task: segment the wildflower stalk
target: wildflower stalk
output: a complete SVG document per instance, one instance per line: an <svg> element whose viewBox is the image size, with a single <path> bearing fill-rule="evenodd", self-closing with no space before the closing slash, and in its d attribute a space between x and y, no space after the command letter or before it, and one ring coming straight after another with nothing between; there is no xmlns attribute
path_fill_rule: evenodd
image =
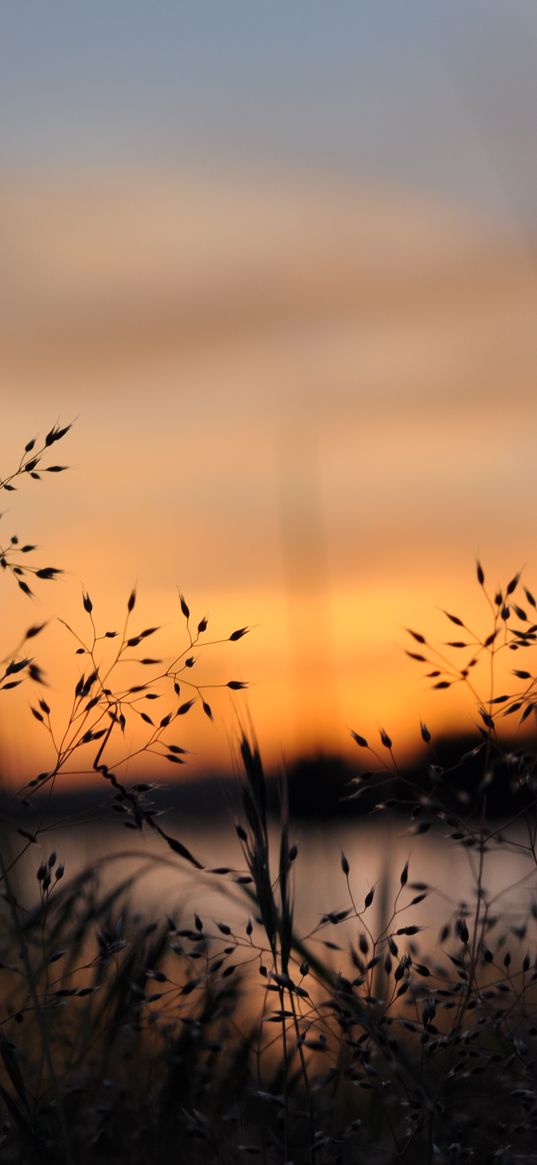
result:
<svg viewBox="0 0 537 1165"><path fill-rule="evenodd" d="M13 891L10 875L6 867L2 851L0 846L0 868L5 887L5 894L20 952L33 1009L40 1033L42 1047L55 1100L64 1153L65 1165L74 1165L69 1134L62 1097L55 1071L46 1018L42 1009L23 927L20 921L17 901Z"/></svg>

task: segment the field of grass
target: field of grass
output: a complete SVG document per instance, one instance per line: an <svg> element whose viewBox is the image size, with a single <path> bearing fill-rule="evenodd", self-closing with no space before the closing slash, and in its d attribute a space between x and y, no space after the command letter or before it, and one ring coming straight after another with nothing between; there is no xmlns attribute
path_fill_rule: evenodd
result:
<svg viewBox="0 0 537 1165"><path fill-rule="evenodd" d="M19 791L7 790L3 801L1 872L0 1160L9 1165L88 1165L96 1161L162 1165L260 1160L265 1165L367 1165L537 1162L537 880L536 757L529 744L506 748L499 726L535 716L537 682L526 660L537 635L534 596L517 575L492 593L478 562L476 584L482 589L487 628L477 634L457 615L445 612L454 639L436 648L421 631L409 630L409 654L439 689L463 683L476 709L475 742L461 757L444 764L429 726L421 725L421 744L428 754L425 780L414 781L400 769L390 734L381 728L378 746L354 730L358 769L341 802L365 800L369 812L393 814L409 836L409 852L430 829L450 838L454 861L469 860L473 876L470 900L448 909L438 887L412 880L413 855L398 871L396 894L389 896L384 881L362 885L347 856L335 847L332 860L341 883L341 900L306 933L294 903L302 868L289 813L285 774L278 783L275 840L274 799L252 731L239 735L241 812L229 825L240 843L241 866L217 868L184 837L176 837L152 800L152 781L127 782L126 723L144 731L136 751L172 769L186 758L173 733L195 705L212 719L212 694L195 682L196 654L211 647L205 619L193 620L186 598L178 596L186 640L169 663L145 653L158 628L135 629L136 592L130 593L119 630L100 630L90 595L82 595L83 631L70 627L82 665L67 721L60 727L46 698L42 666L33 655L42 628L35 623L1 664L0 697L7 705L13 687L27 683L37 728L45 733L54 762ZM134 844L144 831L160 841L162 863L181 863L193 871L191 900L182 915L143 915L131 876L103 881L100 864L73 873L61 864L50 829L57 777L68 771L92 773ZM41 443L29 441L15 470L0 481L4 492L63 469L50 456L70 428L55 426ZM35 587L55 582L59 568L32 566L34 549L13 538L0 552L0 562L26 601ZM502 894L487 890L487 871L500 852L515 852L526 861L519 909L504 908ZM214 878L242 922L205 918L195 898L196 878ZM509 788L509 819L493 821L486 806L499 781ZM423 908L438 902L437 936L424 942ZM510 692L497 691L496 672L505 658L512 660ZM247 625L228 635L231 646L248 633ZM169 710L162 716L153 712L160 698ZM231 692L245 685L230 679Z"/></svg>

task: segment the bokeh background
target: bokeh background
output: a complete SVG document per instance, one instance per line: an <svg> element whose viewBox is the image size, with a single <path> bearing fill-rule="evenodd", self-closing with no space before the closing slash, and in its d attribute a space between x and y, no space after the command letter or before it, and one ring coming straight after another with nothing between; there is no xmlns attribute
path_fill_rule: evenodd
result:
<svg viewBox="0 0 537 1165"><path fill-rule="evenodd" d="M29 436L77 419L58 456L71 472L4 497L1 541L16 531L66 574L28 604L4 578L1 611L5 651L27 625L59 615L82 626L81 588L90 591L101 627L116 625L136 581L141 625L161 623L160 652L170 654L183 635L176 586L218 637L248 623L253 634L207 656L206 677L253 681L239 713L250 714L269 761L319 749L349 751L349 726L369 735L385 724L402 754L412 751L421 715L439 729L467 729L476 716L460 688L432 693L403 653L407 624L449 638L437 608L448 606L478 623L482 604L473 566L478 553L492 582L502 584L523 565L530 587L536 573L537 174L534 117L537 100L537 10L531 0L366 2L174 2L28 0L3 7L0 79L0 333L2 396L0 470L9 471ZM46 765L44 739L30 716L26 685L0 711L4 772L14 780ZM238 722L227 692L214 699L216 723L192 714L185 733L195 771L229 767ZM39 649L50 683L48 699L61 716L68 680L79 672L65 631L51 620Z"/></svg>

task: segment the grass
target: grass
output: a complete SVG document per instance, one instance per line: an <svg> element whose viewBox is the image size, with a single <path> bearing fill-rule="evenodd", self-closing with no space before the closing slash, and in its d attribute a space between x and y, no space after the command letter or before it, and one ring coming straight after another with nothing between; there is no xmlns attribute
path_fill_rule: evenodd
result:
<svg viewBox="0 0 537 1165"><path fill-rule="evenodd" d="M475 745L455 763L443 764L429 726L421 724L421 744L429 755L426 780L415 782L402 771L389 732L382 728L378 746L354 730L359 766L343 801L365 798L375 813L394 814L397 830L407 830L412 854L399 871L393 894L387 877L367 886L346 855L333 848L341 897L306 934L295 908L295 880L301 877L301 856L293 839L284 777L280 782L276 831L270 819L267 780L255 738L243 732L240 741L241 812L234 828L242 856L236 868L214 866L164 827L152 800L152 782L129 783L122 775L132 754L125 744L125 726L133 722L143 733L136 751L173 766L187 759L173 732L189 713L213 717L207 687L195 684L196 655L209 647L206 619L194 620L184 596L178 595L186 639L169 662L143 654L158 628L132 629L137 595L131 591L118 630L100 630L89 594L80 601L86 632L69 627L82 667L66 722L61 724L43 695L45 674L27 647L44 629L35 624L4 660L0 691L7 702L11 688L25 682L38 692L31 709L49 748L50 766L4 802L0 862L2 885L0 1068L0 1156L7 1163L89 1162L234 1163L238 1160L301 1165L487 1162L536 1162L537 1096L537 846L535 753L528 744L505 748L500 724L535 716L537 681L528 667L505 668L536 642L535 598L515 574L501 590L489 592L481 564L475 569L488 623L483 632L470 629L458 615L444 612L457 637L439 646L411 629L409 655L439 690L464 684L476 711ZM134 834L150 831L163 848L146 862L190 869L192 889L183 915L143 917L132 878L102 879L105 860L71 874L49 843L55 786L61 773L90 771L106 792L108 809ZM414 852L427 832L452 844L453 860L468 862L473 896L447 911L441 887L413 880ZM27 600L33 585L55 581L57 568L29 568L33 549L12 537L0 560ZM41 445L29 441L17 469L0 483L9 492L27 478L41 480L50 447L69 433L69 426L52 428ZM487 871L501 853L523 857L525 897L507 909L518 887L487 890ZM196 905L196 885L209 877L224 890L240 922L206 919ZM515 806L507 821L490 820L486 802L496 781L508 781ZM437 942L424 932L423 912L435 902ZM469 763L481 773L470 789L461 780ZM249 631L244 626L228 635L232 645ZM125 682L125 664L144 678ZM509 676L509 686L497 695L501 671Z"/></svg>

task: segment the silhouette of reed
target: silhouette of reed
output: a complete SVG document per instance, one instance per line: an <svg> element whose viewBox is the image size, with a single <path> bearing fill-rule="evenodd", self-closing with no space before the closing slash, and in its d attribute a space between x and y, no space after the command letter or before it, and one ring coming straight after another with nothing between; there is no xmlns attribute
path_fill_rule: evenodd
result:
<svg viewBox="0 0 537 1165"><path fill-rule="evenodd" d="M300 855L293 837L285 775L279 780L276 836L267 781L257 743L244 731L239 741L241 810L234 827L241 856L236 866L215 867L164 828L148 782L129 783L122 774L132 754L124 745L127 722L143 730L138 752L175 766L188 757L172 736L192 708L212 718L206 690L194 680L197 651L208 648L206 619L195 620L183 595L178 596L186 639L169 662L140 654L159 628L132 629L137 593L131 592L118 630L101 630L89 594L81 596L87 632L68 627L83 668L62 730L48 701L38 696L31 709L50 746L51 765L5 802L1 854L2 891L0 1059L1 1159L7 1163L178 1162L342 1163L431 1163L536 1161L537 915L537 843L535 754L527 742L503 744L501 723L517 715L522 723L535 713L537 680L528 668L509 668L510 686L497 695L498 670L537 638L533 593L519 606L520 576L490 593L480 563L476 573L489 623L482 634L446 611L460 638L437 645L413 629L410 656L440 692L455 684L465 686L476 712L475 742L459 758L444 760L428 726L421 723L421 743L429 758L418 781L402 770L390 733L382 727L378 746L353 730L358 757L368 761L343 790L342 806L366 797L370 813L405 812L410 854L391 887L388 873L374 885L337 849L332 856L341 886L340 899L305 933L295 906L295 879L300 877ZM100 876L113 857L71 874L48 841L47 830L57 776L72 770L92 772L108 793L110 809L133 834L149 831L162 841L162 850L140 862L165 867L179 863L191 871L191 893L181 915L145 918L136 908L136 881L131 874L107 884ZM413 880L414 848L432 830L472 869L472 896L448 908L444 887ZM44 672L26 646L43 628L35 625L3 662L2 699L21 682L43 690ZM512 852L524 856L526 899L509 906L517 887L487 890L487 870L498 854ZM0 559L27 599L30 576L52 582L59 570L24 566L32 548L12 538ZM29 441L17 470L0 483L5 490L24 475L40 479L48 448L68 434L69 426L51 430L39 450ZM214 879L241 923L205 917L195 902L199 880ZM508 782L513 800L507 821L490 820L486 805L496 781ZM422 903L437 908L437 941L424 934ZM19 820L39 795L38 823L26 829ZM141 683L122 681L125 660L141 670ZM456 780L469 764L481 774L469 786ZM245 625L226 637L232 643L248 633ZM155 716L157 699L168 711Z"/></svg>

